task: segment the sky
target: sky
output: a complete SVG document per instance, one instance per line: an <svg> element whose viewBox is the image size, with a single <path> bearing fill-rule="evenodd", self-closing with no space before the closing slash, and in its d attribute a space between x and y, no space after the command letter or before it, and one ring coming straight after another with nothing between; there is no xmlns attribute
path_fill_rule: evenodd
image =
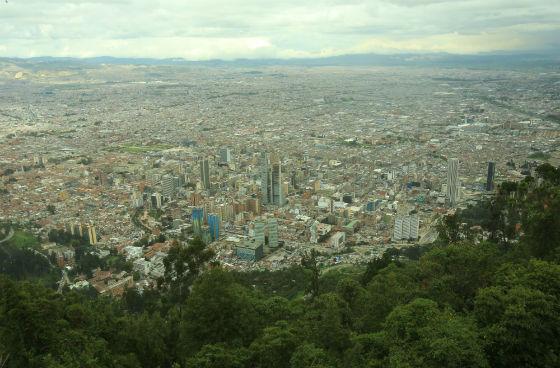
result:
<svg viewBox="0 0 560 368"><path fill-rule="evenodd" d="M165 58L184 58L190 60L253 58L282 58L317 57L364 53L422 53L443 52L459 54L560 50L560 0L267 0L0 0L0 56L13 57L58 56L83 57L103 56Z"/></svg>

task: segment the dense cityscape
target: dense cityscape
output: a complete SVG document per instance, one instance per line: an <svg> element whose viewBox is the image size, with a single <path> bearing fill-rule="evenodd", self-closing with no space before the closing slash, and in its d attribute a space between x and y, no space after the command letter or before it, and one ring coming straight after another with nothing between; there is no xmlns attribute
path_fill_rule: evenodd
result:
<svg viewBox="0 0 560 368"><path fill-rule="evenodd" d="M498 183L531 177L539 163L560 163L560 72L556 69L502 69L327 66L310 68L286 66L233 67L96 64L78 66L61 61L33 62L3 59L0 74L0 221L19 223L41 240L37 251L49 257L64 272L59 284L71 288L95 287L98 292L121 295L126 288L152 289L165 274L164 260L172 246L198 237L214 251L214 259L227 269L240 271L277 270L300 264L303 256L314 248L322 265L364 264L381 256L386 250L433 243L438 237L437 225L445 215L473 206L493 194ZM95 259L125 259L128 267L76 271L76 250L66 241L57 241L57 232L81 239L90 246L84 251ZM477 236L482 240L489 235L480 227ZM15 233L6 227L5 241Z"/></svg>

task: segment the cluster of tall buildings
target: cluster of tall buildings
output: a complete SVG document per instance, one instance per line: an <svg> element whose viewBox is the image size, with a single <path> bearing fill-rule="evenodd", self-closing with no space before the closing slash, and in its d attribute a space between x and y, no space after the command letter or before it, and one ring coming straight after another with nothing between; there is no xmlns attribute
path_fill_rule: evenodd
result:
<svg viewBox="0 0 560 368"><path fill-rule="evenodd" d="M82 238L87 235L87 239L90 245L94 245L98 244L98 239L96 229L93 224L88 224L84 227L81 223L71 224L73 223L67 223L64 230L72 235L78 235Z"/></svg>
<svg viewBox="0 0 560 368"><path fill-rule="evenodd" d="M259 244L265 244L265 231L268 236L268 245L270 248L274 248L278 247L279 243L278 238L278 222L276 218L271 218L266 221L262 220L260 221L255 221L254 226L254 241Z"/></svg>
<svg viewBox="0 0 560 368"><path fill-rule="evenodd" d="M454 207L457 203L459 199L460 195L461 182L459 180L459 160L455 158L451 158L448 160L447 179L447 185L446 192L447 198L451 207ZM488 161L487 174L485 189L487 191L494 191L494 182L495 176L496 166L494 161Z"/></svg>
<svg viewBox="0 0 560 368"><path fill-rule="evenodd" d="M219 239L220 235L220 228L221 220L219 215L215 214L209 214L205 215L205 212L203 208L193 208L191 217L192 221L193 230L194 234L200 237L207 243L213 242Z"/></svg>

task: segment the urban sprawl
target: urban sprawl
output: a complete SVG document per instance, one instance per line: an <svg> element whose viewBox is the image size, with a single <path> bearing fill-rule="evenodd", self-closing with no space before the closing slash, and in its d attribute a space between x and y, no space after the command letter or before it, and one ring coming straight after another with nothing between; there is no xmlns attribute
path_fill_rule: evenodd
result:
<svg viewBox="0 0 560 368"><path fill-rule="evenodd" d="M164 259L172 246L198 237L215 251L215 259L225 267L238 270L277 269L300 263L303 255L315 248L323 265L365 263L390 248L432 243L437 237L437 224L441 216L471 205L492 194L499 182L524 178L543 160L558 164L560 139L560 73L548 70L499 70L362 67L280 67L236 68L177 66L83 65L79 68L57 63L1 62L0 74L0 220L36 225L30 228L42 239L40 252L55 259L61 270L71 270L76 260L73 247L49 240L48 233L53 229L86 239L91 253L103 258L118 253L132 263L132 272L92 271L92 275L78 275L61 281L72 289L92 285L101 293L119 295L125 287L150 288L164 273ZM13 235L7 231L0 238Z"/></svg>

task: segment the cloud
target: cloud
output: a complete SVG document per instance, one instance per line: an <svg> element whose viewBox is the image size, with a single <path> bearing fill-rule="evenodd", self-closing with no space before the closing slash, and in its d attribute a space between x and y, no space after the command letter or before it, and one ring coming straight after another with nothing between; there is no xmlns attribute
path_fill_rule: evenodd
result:
<svg viewBox="0 0 560 368"><path fill-rule="evenodd" d="M182 57L199 60L218 58L295 57L322 56L361 52L425 52L440 51L456 53L472 53L511 50L551 49L560 46L560 8L556 0L291 0L264 1L256 0L12 0L8 4L0 3L0 56L17 56L24 57L44 55L81 57L103 55L130 57Z"/></svg>

